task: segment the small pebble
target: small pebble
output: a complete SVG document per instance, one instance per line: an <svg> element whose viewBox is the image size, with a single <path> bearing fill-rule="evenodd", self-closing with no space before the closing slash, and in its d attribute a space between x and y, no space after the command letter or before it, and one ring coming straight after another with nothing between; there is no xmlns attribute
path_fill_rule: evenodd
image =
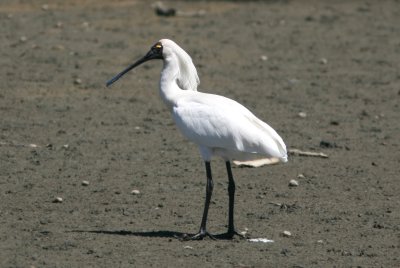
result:
<svg viewBox="0 0 400 268"><path fill-rule="evenodd" d="M61 147L64 149L68 149L69 147L69 145L67 144L65 144Z"/></svg>
<svg viewBox="0 0 400 268"><path fill-rule="evenodd" d="M53 201L53 203L62 203L63 201L64 200L60 197L56 197Z"/></svg>
<svg viewBox="0 0 400 268"><path fill-rule="evenodd" d="M55 26L57 28L62 28L63 27L63 23L59 21L58 21Z"/></svg>
<svg viewBox="0 0 400 268"><path fill-rule="evenodd" d="M298 174L297 178L300 179L305 179L305 176L302 174Z"/></svg>
<svg viewBox="0 0 400 268"><path fill-rule="evenodd" d="M42 8L43 11L47 11L49 8L48 4L43 4L41 8Z"/></svg>
<svg viewBox="0 0 400 268"><path fill-rule="evenodd" d="M248 232L248 228L244 228L244 229L245 230L240 232L241 235L246 236L247 232Z"/></svg>
<svg viewBox="0 0 400 268"><path fill-rule="evenodd" d="M297 180L292 179L292 180L289 181L289 186L293 187L297 187L299 184Z"/></svg>
<svg viewBox="0 0 400 268"><path fill-rule="evenodd" d="M74 80L74 84L77 85L78 85L82 84L82 80L79 78L78 78Z"/></svg>
<svg viewBox="0 0 400 268"><path fill-rule="evenodd" d="M85 180L84 180L80 183L84 186L88 186L89 185L89 181Z"/></svg>
<svg viewBox="0 0 400 268"><path fill-rule="evenodd" d="M21 41L19 42L26 42L27 41L27 37L25 36L21 36L19 40Z"/></svg>
<svg viewBox="0 0 400 268"><path fill-rule="evenodd" d="M325 242L322 240L318 240L317 243L322 244Z"/></svg>
<svg viewBox="0 0 400 268"><path fill-rule="evenodd" d="M89 27L89 22L86 21L82 23L82 27L87 28Z"/></svg>
<svg viewBox="0 0 400 268"><path fill-rule="evenodd" d="M184 246L184 249L193 249L193 247L189 246Z"/></svg>
<svg viewBox="0 0 400 268"><path fill-rule="evenodd" d="M306 118L307 116L306 112L300 112L299 111L298 116L302 118Z"/></svg>
<svg viewBox="0 0 400 268"><path fill-rule="evenodd" d="M269 58L265 55L263 55L259 58L263 61L267 61L268 59Z"/></svg>
<svg viewBox="0 0 400 268"><path fill-rule="evenodd" d="M290 231L285 230L285 231L282 232L282 235L285 237L291 237L292 235Z"/></svg>
<svg viewBox="0 0 400 268"><path fill-rule="evenodd" d="M325 58L321 58L320 61L320 63L324 65L328 63L328 60Z"/></svg>
<svg viewBox="0 0 400 268"><path fill-rule="evenodd" d="M139 195L140 193L140 191L136 189L135 189L131 191L131 194L135 195Z"/></svg>
<svg viewBox="0 0 400 268"><path fill-rule="evenodd" d="M54 50L62 51L66 49L65 48L63 45L55 45L51 48Z"/></svg>

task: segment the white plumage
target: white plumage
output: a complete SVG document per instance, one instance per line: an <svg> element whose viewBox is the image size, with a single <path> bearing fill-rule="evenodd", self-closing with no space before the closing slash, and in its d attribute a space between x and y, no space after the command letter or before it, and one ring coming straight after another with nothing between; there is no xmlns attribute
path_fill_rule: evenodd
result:
<svg viewBox="0 0 400 268"><path fill-rule="evenodd" d="M230 238L237 233L234 228L233 219L233 211L235 186L231 170L230 161L237 160L252 164L253 160L255 165L259 165L269 159L273 159L283 162L287 162L287 153L285 144L282 139L273 128L259 119L245 107L233 100L222 96L198 92L197 87L200 82L194 65L190 56L172 40L162 39L154 45L146 55L109 81L107 85L112 84L128 71L148 60L155 59L162 59L164 63L160 80L160 96L168 107L179 130L186 138L198 145L202 157L206 164L207 177L206 202L201 225L199 233L190 238L195 239L200 239L209 234L206 230L206 222L211 193L213 188L210 163L213 156L220 156L225 160L229 179L229 225L227 234Z"/></svg>
<svg viewBox="0 0 400 268"><path fill-rule="evenodd" d="M288 161L286 147L281 137L268 125L256 117L245 107L233 100L222 96L197 92L197 87L199 80L196 69L189 55L174 42L166 38L160 41L163 46L164 66L161 74L160 87L160 94L166 104L170 107L175 123L184 136L199 146L204 161L210 161L213 155L221 156L226 160L235 160L246 161L267 158L277 158L284 162Z"/></svg>

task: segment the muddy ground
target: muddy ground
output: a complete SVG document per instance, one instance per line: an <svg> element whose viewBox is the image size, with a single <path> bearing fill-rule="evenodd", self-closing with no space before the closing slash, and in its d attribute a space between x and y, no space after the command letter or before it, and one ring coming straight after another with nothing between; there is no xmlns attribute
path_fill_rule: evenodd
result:
<svg viewBox="0 0 400 268"><path fill-rule="evenodd" d="M356 267L400 267L399 131L400 67L400 1L207 1L165 2L184 13L173 17L157 17L149 1L70 0L66 1L19 1L3 0L0 5L1 72L0 79L0 267ZM181 242L174 236L198 231L202 213L205 191L205 169L196 147L178 134L170 115L157 94L161 62L150 62L125 77L111 88L105 88L104 82L142 55L159 39L167 37L177 41L193 58L201 79L200 90L225 95L242 103L277 130L290 148L327 153L328 159L291 155L288 163L254 169L237 167L232 170L237 181L236 224L239 231L247 231L251 237L274 239L274 243L253 243L240 239L217 241L210 240ZM223 161L217 159L212 162L215 186L208 224L211 233L224 233L227 222L227 178ZM291 178L299 181L299 187L288 187ZM291 231L292 237L281 236L284 230ZM63 198L62 204L53 202L57 196ZM130 194L133 189L140 190L140 195Z"/></svg>

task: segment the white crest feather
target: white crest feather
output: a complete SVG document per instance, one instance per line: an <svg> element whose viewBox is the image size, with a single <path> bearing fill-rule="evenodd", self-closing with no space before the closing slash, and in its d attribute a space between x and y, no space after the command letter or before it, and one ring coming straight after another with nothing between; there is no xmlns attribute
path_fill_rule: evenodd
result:
<svg viewBox="0 0 400 268"><path fill-rule="evenodd" d="M185 51L174 42L171 40L164 39L160 41L164 44L168 42L168 45L174 47L174 52L179 62L179 72L177 78L177 84L181 89L186 90L197 91L197 88L200 83L196 68L193 63L191 58L186 51Z"/></svg>

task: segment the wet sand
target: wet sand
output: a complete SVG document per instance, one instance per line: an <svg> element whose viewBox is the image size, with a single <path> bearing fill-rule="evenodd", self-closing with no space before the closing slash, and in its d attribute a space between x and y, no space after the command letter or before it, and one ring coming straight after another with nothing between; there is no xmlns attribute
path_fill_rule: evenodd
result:
<svg viewBox="0 0 400 268"><path fill-rule="evenodd" d="M189 16L157 17L149 1L50 1L48 5L35 1L3 1L0 5L1 72L0 87L0 267L379 267L400 267L399 133L400 63L400 3L396 1L296 1L233 2L173 1L165 3ZM254 243L239 239L218 241L210 240L181 242L174 236L198 231L205 197L205 170L197 148L179 134L168 111L159 97L158 84L161 62L150 62L130 73L111 88L104 87L106 81L142 55L160 38L172 38L192 56L201 80L199 90L223 95L237 100L276 129L290 148L326 153L328 158L309 157L290 155L288 163L253 169L235 167L233 171L237 186L235 217L238 231L246 231L253 238L271 238L275 243ZM223 161L216 159L212 163L215 186L208 222L209 232L218 234L227 231L227 178ZM290 179L298 179L298 187L288 187ZM282 236L282 231L291 231L291 237ZM130 194L136 188L141 194ZM63 202L53 202L58 196Z"/></svg>

